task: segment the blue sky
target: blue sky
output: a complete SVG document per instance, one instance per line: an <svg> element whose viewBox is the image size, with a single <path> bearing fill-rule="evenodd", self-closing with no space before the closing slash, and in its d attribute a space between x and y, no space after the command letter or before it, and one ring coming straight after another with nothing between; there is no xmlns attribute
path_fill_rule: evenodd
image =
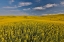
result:
<svg viewBox="0 0 64 42"><path fill-rule="evenodd" d="M64 0L0 0L0 15L40 15L49 14L53 14L64 13Z"/></svg>

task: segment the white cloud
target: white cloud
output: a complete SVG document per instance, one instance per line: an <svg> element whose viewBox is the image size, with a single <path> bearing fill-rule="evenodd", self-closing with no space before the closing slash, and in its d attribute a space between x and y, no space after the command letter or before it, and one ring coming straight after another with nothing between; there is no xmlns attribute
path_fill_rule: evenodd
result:
<svg viewBox="0 0 64 42"><path fill-rule="evenodd" d="M18 16L22 16L23 15L24 16L29 15L31 15L27 13L20 10L14 9L3 9L2 12L3 12L2 15L13 15L16 16L17 15ZM5 13L6 14L4 14L4 13Z"/></svg>
<svg viewBox="0 0 64 42"><path fill-rule="evenodd" d="M45 16L49 14L41 14L41 15Z"/></svg>
<svg viewBox="0 0 64 42"><path fill-rule="evenodd" d="M55 15L64 14L64 13L60 12L56 13L54 13L50 14L52 13L48 14L42 14L40 15L45 15L43 16L48 15Z"/></svg>
<svg viewBox="0 0 64 42"><path fill-rule="evenodd" d="M28 9L22 9L25 11L30 10L30 8L26 8Z"/></svg>
<svg viewBox="0 0 64 42"><path fill-rule="evenodd" d="M13 12L17 11L17 12L21 10L8 10Z"/></svg>
<svg viewBox="0 0 64 42"><path fill-rule="evenodd" d="M7 11L12 12L20 12L20 10L13 9L5 10L5 9L1 11L9 12Z"/></svg>
<svg viewBox="0 0 64 42"><path fill-rule="evenodd" d="M36 7L32 9L36 10L44 10L46 8L40 7Z"/></svg>
<svg viewBox="0 0 64 42"><path fill-rule="evenodd" d="M36 0L36 2L40 2L42 0Z"/></svg>
<svg viewBox="0 0 64 42"><path fill-rule="evenodd" d="M3 7L4 8L10 8L8 9L13 8L17 8L16 4L15 6L11 6L13 7L9 6Z"/></svg>
<svg viewBox="0 0 64 42"><path fill-rule="evenodd" d="M53 12L57 12L59 11L55 11Z"/></svg>
<svg viewBox="0 0 64 42"><path fill-rule="evenodd" d="M10 0L9 4L10 3L11 5L14 1L15 0Z"/></svg>
<svg viewBox="0 0 64 42"><path fill-rule="evenodd" d="M28 16L30 14L24 13L18 13L21 14L23 16Z"/></svg>
<svg viewBox="0 0 64 42"><path fill-rule="evenodd" d="M64 5L64 1L59 4Z"/></svg>
<svg viewBox="0 0 64 42"><path fill-rule="evenodd" d="M57 4L48 4L43 7L48 8L49 8L57 6Z"/></svg>
<svg viewBox="0 0 64 42"><path fill-rule="evenodd" d="M39 7L32 8L35 10L44 10L48 8L55 7L59 5L57 4L46 4L46 5Z"/></svg>
<svg viewBox="0 0 64 42"><path fill-rule="evenodd" d="M20 2L18 7L27 6L31 5L33 3L29 2Z"/></svg>
<svg viewBox="0 0 64 42"><path fill-rule="evenodd" d="M59 13L55 13L58 14L64 14L63 12L57 12Z"/></svg>
<svg viewBox="0 0 64 42"><path fill-rule="evenodd" d="M11 0L11 2L14 2L14 0Z"/></svg>

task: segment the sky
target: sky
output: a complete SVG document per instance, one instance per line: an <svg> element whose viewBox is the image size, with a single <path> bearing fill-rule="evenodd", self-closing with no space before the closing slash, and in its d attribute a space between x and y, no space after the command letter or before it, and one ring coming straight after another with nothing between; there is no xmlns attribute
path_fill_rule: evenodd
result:
<svg viewBox="0 0 64 42"><path fill-rule="evenodd" d="M64 13L64 0L0 0L0 15L40 15L51 14L55 14Z"/></svg>

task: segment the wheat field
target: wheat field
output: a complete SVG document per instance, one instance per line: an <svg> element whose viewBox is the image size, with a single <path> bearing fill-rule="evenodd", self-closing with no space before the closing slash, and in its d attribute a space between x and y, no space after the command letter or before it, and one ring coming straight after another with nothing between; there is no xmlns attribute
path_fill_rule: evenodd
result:
<svg viewBox="0 0 64 42"><path fill-rule="evenodd" d="M48 15L46 16L0 16L0 42L64 42L64 15Z"/></svg>

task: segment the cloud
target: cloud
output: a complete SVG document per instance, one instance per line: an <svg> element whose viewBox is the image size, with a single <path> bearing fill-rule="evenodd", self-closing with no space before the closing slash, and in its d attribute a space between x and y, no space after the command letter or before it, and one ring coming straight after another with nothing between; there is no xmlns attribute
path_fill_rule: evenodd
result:
<svg viewBox="0 0 64 42"><path fill-rule="evenodd" d="M48 14L40 14L44 16Z"/></svg>
<svg viewBox="0 0 64 42"><path fill-rule="evenodd" d="M37 0L34 2L40 2L42 0Z"/></svg>
<svg viewBox="0 0 64 42"><path fill-rule="evenodd" d="M5 9L1 11L9 12L7 11L12 12L20 12L20 10L14 9L7 9L5 10Z"/></svg>
<svg viewBox="0 0 64 42"><path fill-rule="evenodd" d="M10 0L9 4L10 3L11 5L14 1L15 0Z"/></svg>
<svg viewBox="0 0 64 42"><path fill-rule="evenodd" d="M64 14L63 12L57 12L59 13L55 13L58 14Z"/></svg>
<svg viewBox="0 0 64 42"><path fill-rule="evenodd" d="M30 10L30 8L26 8L28 9L22 9L25 11Z"/></svg>
<svg viewBox="0 0 64 42"><path fill-rule="evenodd" d="M53 12L57 12L59 11L55 11Z"/></svg>
<svg viewBox="0 0 64 42"><path fill-rule="evenodd" d="M32 9L36 10L44 10L46 8L40 7L36 7Z"/></svg>
<svg viewBox="0 0 64 42"><path fill-rule="evenodd" d="M48 4L43 7L48 8L49 8L57 6L57 4Z"/></svg>
<svg viewBox="0 0 64 42"><path fill-rule="evenodd" d="M8 10L14 12L16 11L17 12L21 10Z"/></svg>
<svg viewBox="0 0 64 42"><path fill-rule="evenodd" d="M14 0L11 0L11 2L14 2Z"/></svg>
<svg viewBox="0 0 64 42"><path fill-rule="evenodd" d="M0 12L2 11L2 15L15 15L13 16L17 15L18 16L23 15L27 16L25 15L31 15L26 12L20 11L22 10L14 9L4 9L2 10ZM1 14L0 13L0 15L1 15Z"/></svg>
<svg viewBox="0 0 64 42"><path fill-rule="evenodd" d="M64 1L59 4L64 5Z"/></svg>
<svg viewBox="0 0 64 42"><path fill-rule="evenodd" d="M46 5L39 7L32 8L35 10L44 10L48 8L55 7L59 5L57 4L46 4Z"/></svg>
<svg viewBox="0 0 64 42"><path fill-rule="evenodd" d="M33 3L29 2L20 2L18 7L27 6L31 5Z"/></svg>
<svg viewBox="0 0 64 42"><path fill-rule="evenodd" d="M11 9L9 8L13 9L11 8L17 8L16 4L15 6L11 6L13 7L9 6L4 7L2 8L6 8Z"/></svg>

